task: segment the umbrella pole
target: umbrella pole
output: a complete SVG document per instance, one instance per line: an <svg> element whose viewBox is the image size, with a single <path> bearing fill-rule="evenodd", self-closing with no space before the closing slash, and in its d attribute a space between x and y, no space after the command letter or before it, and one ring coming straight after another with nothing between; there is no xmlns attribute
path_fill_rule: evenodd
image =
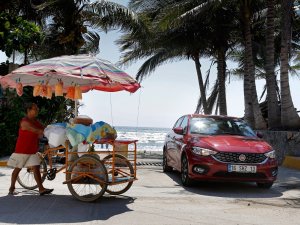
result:
<svg viewBox="0 0 300 225"><path fill-rule="evenodd" d="M76 118L78 115L78 103L76 99L75 101L75 107L74 112L75 110L74 114Z"/></svg>

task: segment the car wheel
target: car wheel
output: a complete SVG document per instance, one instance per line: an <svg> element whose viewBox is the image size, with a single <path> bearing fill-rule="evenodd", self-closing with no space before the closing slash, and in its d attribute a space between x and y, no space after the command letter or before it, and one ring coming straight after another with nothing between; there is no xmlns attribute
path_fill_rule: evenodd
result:
<svg viewBox="0 0 300 225"><path fill-rule="evenodd" d="M267 189L271 188L273 184L273 182L262 183L258 182L257 181L257 186L260 188Z"/></svg>
<svg viewBox="0 0 300 225"><path fill-rule="evenodd" d="M181 179L183 186L191 186L193 182L193 181L189 176L189 167L187 158L185 155L182 157L181 164Z"/></svg>
<svg viewBox="0 0 300 225"><path fill-rule="evenodd" d="M172 167L168 166L166 154L166 152L164 149L163 154L163 172L170 172L174 169Z"/></svg>

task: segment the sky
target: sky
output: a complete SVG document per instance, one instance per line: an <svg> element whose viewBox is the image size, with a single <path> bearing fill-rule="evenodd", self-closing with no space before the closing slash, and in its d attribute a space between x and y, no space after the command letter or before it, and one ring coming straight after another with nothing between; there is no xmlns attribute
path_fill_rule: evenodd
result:
<svg viewBox="0 0 300 225"><path fill-rule="evenodd" d="M104 93L92 91L83 95L83 102L84 106L80 108L80 113L86 115L93 115L93 119L102 119L105 115L105 120L117 126L121 126L172 127L178 118L182 115L196 112L195 111L200 93L198 83L194 62L191 60L186 60L165 64L159 67L141 82L142 88L133 94L124 92L112 93ZM235 77L231 76L229 81L227 80L226 85L227 105L228 115L239 117L244 116L244 106L243 81ZM114 42L118 37L121 34L115 31L107 34L101 34L100 49L99 57L107 59L114 63L118 62L119 58L121 54ZM299 78L295 77L290 77L290 83L294 106L300 110L300 97L297 98L297 89L300 84ZM125 72L134 77L143 62L143 60L128 67L122 68ZM210 65L210 61L207 58L201 60L201 69L204 76ZM263 88L265 84L264 80L256 80L258 96L262 93ZM212 87L217 74L215 66L212 71L212 79L210 83ZM236 66L229 62L228 67ZM111 114L111 106L112 108L112 117Z"/></svg>
<svg viewBox="0 0 300 225"><path fill-rule="evenodd" d="M187 60L165 64L159 67L149 76L143 80L141 84L142 88L132 94L124 91L112 93L98 91L94 90L84 94L79 109L79 115L87 115L95 121L104 121L114 126L151 127L157 127L168 128L172 127L178 118L183 115L195 112L196 107L199 96L199 87L195 67L192 60ZM230 81L226 81L227 112L231 116L242 117L244 113L243 81L231 76ZM108 60L114 63L118 63L121 54L114 42L121 34L119 31L113 31L106 34L101 32L100 51L98 57ZM296 77L290 77L290 83L292 96L295 107L300 111L300 103L299 92L300 80ZM134 78L143 61L140 61L122 69ZM201 70L204 75L208 69L211 63L206 59L200 61L202 65ZM256 81L258 96L262 93L265 80ZM4 53L0 52L0 63L7 59ZM216 78L216 67L212 71L213 78ZM121 0L117 2L126 5L126 0ZM229 68L235 65L228 62ZM213 85L213 79L210 84Z"/></svg>

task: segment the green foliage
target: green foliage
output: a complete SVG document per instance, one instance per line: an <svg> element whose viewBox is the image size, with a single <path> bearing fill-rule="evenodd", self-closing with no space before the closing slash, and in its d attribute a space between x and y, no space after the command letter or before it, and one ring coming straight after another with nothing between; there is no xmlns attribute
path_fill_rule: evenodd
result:
<svg viewBox="0 0 300 225"><path fill-rule="evenodd" d="M0 50L4 51L9 58L14 50L23 53L30 49L33 45L41 40L41 32L38 26L35 25L35 24L22 19L22 17L17 16L13 16L4 12L0 12Z"/></svg>
<svg viewBox="0 0 300 225"><path fill-rule="evenodd" d="M22 110L22 103L21 98L15 98L16 94L12 92L6 91L6 92L2 98L1 97L2 103L0 109L0 122L1 120L0 126L1 130L0 141L0 155L2 156L7 155L12 153L14 149L17 136L18 132L19 122L21 118L25 115L24 110Z"/></svg>
<svg viewBox="0 0 300 225"><path fill-rule="evenodd" d="M0 127L1 131L0 140L0 156L5 156L11 154L14 150L17 137L18 136L19 122L26 114L24 108L24 104L28 102L33 102L37 104L40 109L38 117L39 121L46 126L49 124L59 122L64 122L68 121L72 117L74 117L74 102L70 100L67 100L63 97L52 97L51 100L40 97L32 97L32 87L25 87L23 95L20 97L17 96L15 90L11 91L7 89L1 97L0 110Z"/></svg>

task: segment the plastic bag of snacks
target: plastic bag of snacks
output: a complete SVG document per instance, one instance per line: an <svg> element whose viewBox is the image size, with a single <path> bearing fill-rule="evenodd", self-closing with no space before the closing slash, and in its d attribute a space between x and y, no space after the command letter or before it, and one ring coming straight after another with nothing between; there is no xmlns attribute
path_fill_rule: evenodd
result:
<svg viewBox="0 0 300 225"><path fill-rule="evenodd" d="M18 82L20 83L17 83L16 90L18 96L22 96L23 94L23 87L22 83Z"/></svg>
<svg viewBox="0 0 300 225"><path fill-rule="evenodd" d="M55 86L55 96L63 96L63 83L60 79L57 84Z"/></svg>
<svg viewBox="0 0 300 225"><path fill-rule="evenodd" d="M34 97L39 96L41 92L41 88L42 88L40 83L39 83L35 85L33 91L33 95Z"/></svg>
<svg viewBox="0 0 300 225"><path fill-rule="evenodd" d="M82 99L82 92L80 87L79 86L75 86L74 100L75 99Z"/></svg>
<svg viewBox="0 0 300 225"><path fill-rule="evenodd" d="M45 138L46 136L48 140L48 144L51 146L49 147L56 147L61 145L65 145L66 137L66 127L62 126L58 124L51 124L53 125L49 125L45 128L44 132Z"/></svg>
<svg viewBox="0 0 300 225"><path fill-rule="evenodd" d="M52 97L52 87L48 85L47 87L47 91L46 98L51 99Z"/></svg>
<svg viewBox="0 0 300 225"><path fill-rule="evenodd" d="M75 86L72 86L68 87L66 97L65 95L66 98L74 100L75 94Z"/></svg>
<svg viewBox="0 0 300 225"><path fill-rule="evenodd" d="M47 96L47 85L42 85L41 88L40 96L45 97Z"/></svg>

